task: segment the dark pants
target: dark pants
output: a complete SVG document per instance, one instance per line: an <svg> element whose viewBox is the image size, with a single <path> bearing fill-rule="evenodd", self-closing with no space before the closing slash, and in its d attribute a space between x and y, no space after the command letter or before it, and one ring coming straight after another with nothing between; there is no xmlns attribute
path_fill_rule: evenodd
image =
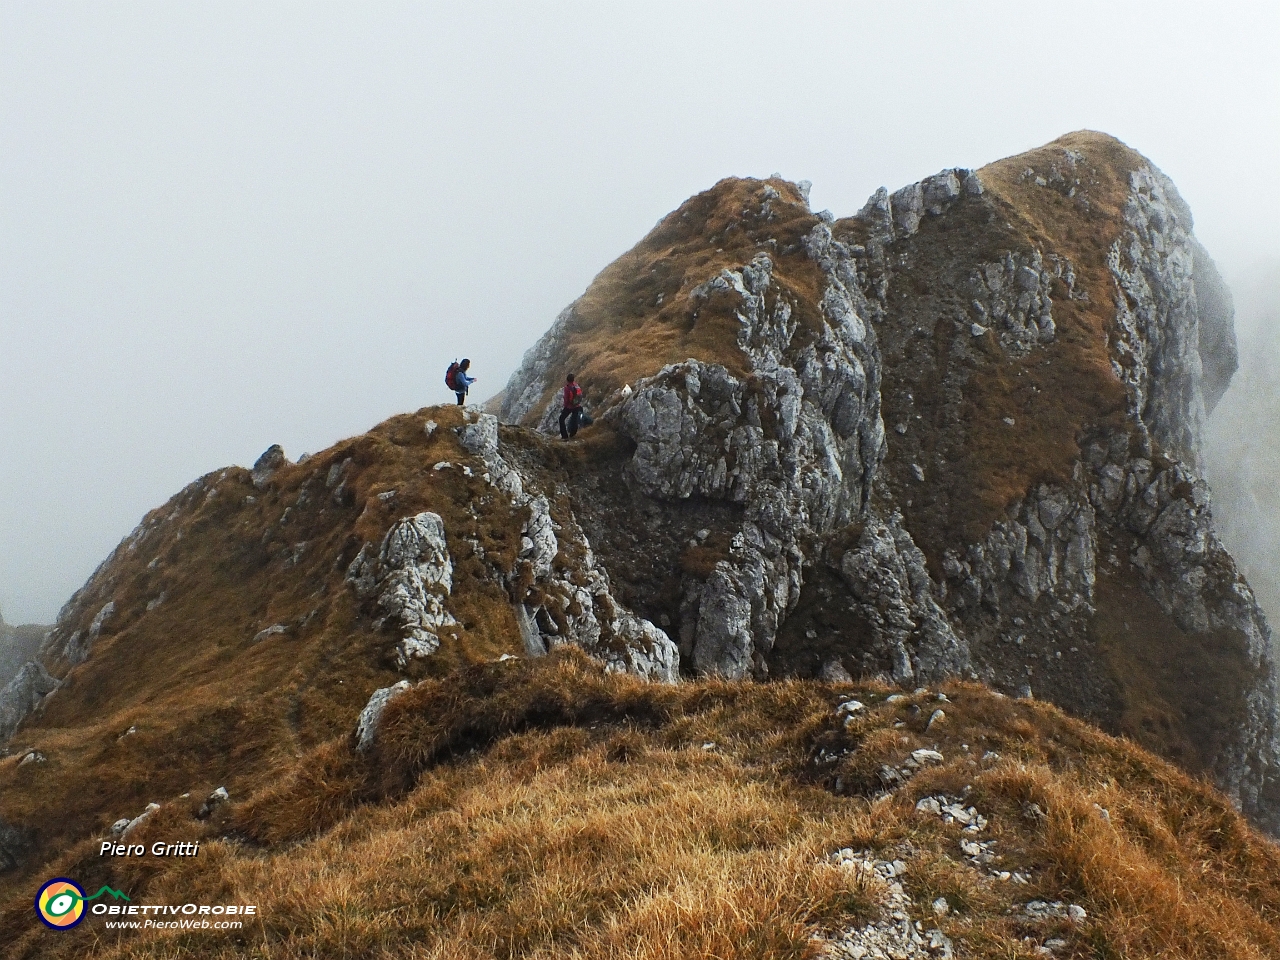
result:
<svg viewBox="0 0 1280 960"><path fill-rule="evenodd" d="M577 407L563 409L559 419L559 428L562 439L569 439L577 434L579 427L582 410L581 406ZM566 429L566 420L569 422Z"/></svg>
<svg viewBox="0 0 1280 960"><path fill-rule="evenodd" d="M467 392L463 391L461 392L456 392L457 400L457 405L464 405Z"/></svg>

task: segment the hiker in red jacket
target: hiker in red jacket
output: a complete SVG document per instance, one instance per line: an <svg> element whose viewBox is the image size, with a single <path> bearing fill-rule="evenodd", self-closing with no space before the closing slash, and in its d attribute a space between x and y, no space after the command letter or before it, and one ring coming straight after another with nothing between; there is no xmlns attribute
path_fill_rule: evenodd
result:
<svg viewBox="0 0 1280 960"><path fill-rule="evenodd" d="M582 399L583 393L579 385L575 381L575 375L571 373L567 376L565 385L563 389L562 412L559 419L559 428L562 440L568 440L575 436L579 428L582 415Z"/></svg>

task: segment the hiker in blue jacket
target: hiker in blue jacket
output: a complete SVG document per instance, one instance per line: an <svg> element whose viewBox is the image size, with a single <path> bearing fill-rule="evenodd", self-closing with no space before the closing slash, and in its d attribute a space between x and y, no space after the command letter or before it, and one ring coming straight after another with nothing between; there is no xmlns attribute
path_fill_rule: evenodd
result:
<svg viewBox="0 0 1280 960"><path fill-rule="evenodd" d="M461 362L451 366L446 375L446 384L456 393L458 405L464 405L469 388L479 378L469 377L468 372L470 364L470 359L464 358Z"/></svg>

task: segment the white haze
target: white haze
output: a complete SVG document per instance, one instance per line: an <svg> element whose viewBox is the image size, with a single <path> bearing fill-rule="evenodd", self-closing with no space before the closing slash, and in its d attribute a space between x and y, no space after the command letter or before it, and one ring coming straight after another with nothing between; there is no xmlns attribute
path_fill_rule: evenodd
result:
<svg viewBox="0 0 1280 960"><path fill-rule="evenodd" d="M1280 625L1280 516L1280 258L1253 264L1237 276L1228 277L1234 292L1241 359L1240 370L1209 420L1205 448L1208 478L1214 493L1214 511L1219 533L1247 577L1274 628Z"/></svg>
<svg viewBox="0 0 1280 960"><path fill-rule="evenodd" d="M482 396L499 389L526 349L599 270L684 199L729 174L812 179L814 206L849 215L881 184L893 188L952 165L977 166L1085 127L1111 132L1146 154L1172 176L1196 213L1199 236L1224 267L1279 253L1280 191L1273 188L1280 149L1280 32L1272 3L715 3L441 4L16 2L0 2L0 605L9 621L46 621L140 517L195 477L229 463L249 464L273 441L293 455L320 449L398 412L449 399L441 373L453 356L472 356Z"/></svg>

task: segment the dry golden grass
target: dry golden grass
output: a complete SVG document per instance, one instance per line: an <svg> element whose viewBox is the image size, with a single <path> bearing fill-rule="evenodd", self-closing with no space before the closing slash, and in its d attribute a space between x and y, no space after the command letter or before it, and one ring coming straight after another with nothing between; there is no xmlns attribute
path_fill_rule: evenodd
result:
<svg viewBox="0 0 1280 960"><path fill-rule="evenodd" d="M120 549L104 570L102 593L86 603L77 628L83 630L108 598L118 607L87 661L73 669L63 664L64 686L20 730L11 748L36 747L49 761L17 769L18 757L0 760L0 821L33 825L36 861L157 801L197 806L210 790L224 784L235 797L253 794L302 755L348 731L372 690L397 680L388 658L396 637L377 631L343 580L347 565L365 541L378 542L395 518L430 509L442 515L455 564L452 609L461 624L445 641L432 667L441 671L521 649L509 601L465 540L475 538L493 562L512 566L525 514L483 484L483 467L463 451L451 429L463 422L457 407L439 407L400 416L298 465L283 468L266 490L256 490L240 467L210 475L149 515L148 521L178 513L130 549ZM330 468L349 459L343 498L325 484ZM430 469L439 460L476 466L475 475ZM254 643L257 632L275 623L287 624L289 632ZM0 895L30 882L24 874L0 878ZM430 438L422 427L429 417L440 425ZM149 612L146 604L163 593L164 602ZM391 503L377 496L394 489ZM55 803L59 816L43 815Z"/></svg>
<svg viewBox="0 0 1280 960"><path fill-rule="evenodd" d="M823 275L797 244L818 221L791 183L783 180L726 179L692 198L662 220L640 243L605 268L573 305L573 315L558 368L575 373L596 404L626 383L656 373L665 365L691 359L722 364L738 377L749 374L745 355L736 347L740 325L732 298L722 296L690 302L688 292L727 269L741 268L758 253L768 253L775 265L772 295L789 299L802 330L817 328ZM780 195L769 202L772 218L760 216L766 186L772 186ZM550 393L531 408L540 414L550 398Z"/></svg>
<svg viewBox="0 0 1280 960"><path fill-rule="evenodd" d="M1025 937L1064 936L1074 957L1265 958L1280 952L1280 852L1250 829L1216 792L1125 741L1114 740L1044 704L999 698L975 685L950 685L946 721L926 732L932 693L886 704L886 688L798 682L757 685L708 681L668 687L605 673L579 653L565 652L542 660L468 667L446 682L429 680L392 705L376 757L359 759L341 737L296 760L285 785L264 789L220 825L201 825L177 809L147 828L144 839L205 836L198 860L101 866L85 844L48 868L121 887L141 902L239 901L259 904L260 917L236 933L151 932L118 936L88 922L67 935L34 930L29 901L17 897L0 911L0 933L17 957L165 958L169 957L568 958L812 957L814 933L858 926L875 914L875 891L855 874L827 864L825 855L845 846L909 858L907 887L924 914L933 898L946 896L953 910L940 924L971 958L1030 957ZM974 870L957 855L958 828L914 809L919 796L966 791L968 800L989 818L1002 869L1027 871L1033 884L1017 887ZM836 776L900 760L921 744L938 748L948 758L886 798L831 790ZM1035 923L1009 909L1034 897L1069 900L1087 907L1088 921ZM834 716L839 691L860 695L870 708L846 730ZM820 748L854 751L830 769L812 762Z"/></svg>

